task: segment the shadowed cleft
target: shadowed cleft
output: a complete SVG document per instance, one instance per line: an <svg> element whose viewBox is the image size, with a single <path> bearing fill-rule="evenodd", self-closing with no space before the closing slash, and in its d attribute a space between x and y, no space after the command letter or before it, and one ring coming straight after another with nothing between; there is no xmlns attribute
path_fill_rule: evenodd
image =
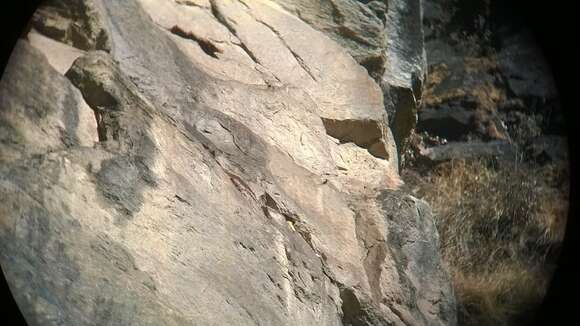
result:
<svg viewBox="0 0 580 326"><path fill-rule="evenodd" d="M384 159L388 159L388 153L383 142L383 131L380 125L376 121L370 120L358 120L350 119L340 120L321 118L328 135L337 139L342 143L352 142L358 146L368 150L370 154L376 157Z"/></svg>
<svg viewBox="0 0 580 326"><path fill-rule="evenodd" d="M343 314L342 317L342 323L346 326L359 326L382 325L391 325L391 323L373 313L372 308L367 305L358 298L353 289L343 287L340 290L340 297L342 301L341 309Z"/></svg>
<svg viewBox="0 0 580 326"><path fill-rule="evenodd" d="M222 53L222 50L220 49L211 42L205 39L201 38L190 32L185 31L181 28L175 24L169 31L174 34L180 37L192 40L197 43L204 52L208 55L214 58L218 59L217 53Z"/></svg>
<svg viewBox="0 0 580 326"><path fill-rule="evenodd" d="M342 302L341 308L343 312L343 316L342 320L344 325L363 325L356 319L361 313L361 306L358 300L352 290L348 289L343 289L340 291L340 295Z"/></svg>
<svg viewBox="0 0 580 326"><path fill-rule="evenodd" d="M225 28L240 41L240 44L234 43L240 47L255 63L260 64L260 62L254 53L242 41L239 37L235 27L226 17L219 8L215 0L210 0L211 11L216 20L222 24Z"/></svg>

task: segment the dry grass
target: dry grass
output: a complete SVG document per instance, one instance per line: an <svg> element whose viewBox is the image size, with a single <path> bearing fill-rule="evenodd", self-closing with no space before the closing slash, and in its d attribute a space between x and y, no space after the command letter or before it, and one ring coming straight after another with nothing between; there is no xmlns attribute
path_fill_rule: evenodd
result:
<svg viewBox="0 0 580 326"><path fill-rule="evenodd" d="M530 266L513 263L512 265L504 263L496 265L497 270L492 270L482 273L471 273L455 270L453 275L456 293L461 304L459 325L520 325L523 320L532 318L534 307L541 303L550 279L548 272L530 270Z"/></svg>
<svg viewBox="0 0 580 326"><path fill-rule="evenodd" d="M460 325L520 325L522 316L529 316L534 307L541 302L550 279L551 263L555 255L554 244L560 243L563 237L568 204L565 169L554 166L538 167L506 166L503 162L500 169L493 161L456 161L441 165L432 172L430 179L419 184L419 195L429 201L437 215L437 222L443 256L451 272L459 304Z"/></svg>

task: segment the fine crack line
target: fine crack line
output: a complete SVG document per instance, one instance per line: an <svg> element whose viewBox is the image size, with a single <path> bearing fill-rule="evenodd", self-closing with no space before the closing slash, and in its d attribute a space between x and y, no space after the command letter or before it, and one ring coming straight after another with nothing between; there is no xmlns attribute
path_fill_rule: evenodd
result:
<svg viewBox="0 0 580 326"><path fill-rule="evenodd" d="M220 121L218 120L216 120L217 123L232 136L232 140L233 144L237 147L240 152L246 155L248 155L248 154L238 143L236 139L237 139L233 132Z"/></svg>
<svg viewBox="0 0 580 326"><path fill-rule="evenodd" d="M191 7L195 7L207 10L208 8L198 4L192 1L184 0L176 0L175 2L179 5L187 6Z"/></svg>
<svg viewBox="0 0 580 326"><path fill-rule="evenodd" d="M277 36L282 43L290 52L301 67L314 81L319 81L312 72L310 68L304 61L304 59L290 47L280 33L272 26L260 19L254 16L251 11L246 12L257 22L263 25L268 28L271 32ZM247 4L242 0L237 0L247 8L249 8ZM212 2L216 0L211 0Z"/></svg>
<svg viewBox="0 0 580 326"><path fill-rule="evenodd" d="M239 2L245 7L247 8L245 9L251 10L251 8L247 5L245 1L241 0L238 0L238 2Z"/></svg>
<svg viewBox="0 0 580 326"><path fill-rule="evenodd" d="M257 18L250 13L251 16L258 22L265 26L275 34L286 48L288 49L295 59L296 61L301 67L310 77L313 81L317 82L318 80L306 63L305 63L303 58L290 47L286 41L278 31L273 27L265 22Z"/></svg>
<svg viewBox="0 0 580 326"><path fill-rule="evenodd" d="M333 13L332 17L334 23L338 25L337 32L341 35L351 39L356 42L364 45L368 47L375 46L367 40L358 35L357 33L345 24L346 20L344 15L339 6L335 2L335 0L327 0L331 6Z"/></svg>
<svg viewBox="0 0 580 326"><path fill-rule="evenodd" d="M229 30L240 42L241 44L233 43L241 48L255 63L260 64L260 62L254 54L246 45L238 35L236 30L219 9L217 4L215 0L210 0L211 11L216 20Z"/></svg>
<svg viewBox="0 0 580 326"><path fill-rule="evenodd" d="M191 40L197 43L204 52L208 55L214 58L218 59L220 58L215 54L224 52L212 43L212 42L206 39L199 37L193 33L184 30L180 27L178 25L174 25L174 26L168 30L173 34L183 38Z"/></svg>

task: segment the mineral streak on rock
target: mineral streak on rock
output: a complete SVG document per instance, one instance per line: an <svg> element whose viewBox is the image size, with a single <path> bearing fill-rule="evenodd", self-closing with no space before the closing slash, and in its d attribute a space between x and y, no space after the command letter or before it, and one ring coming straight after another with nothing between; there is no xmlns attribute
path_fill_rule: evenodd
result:
<svg viewBox="0 0 580 326"><path fill-rule="evenodd" d="M409 46L419 63L422 52L415 24L421 9L419 0L407 5L380 1L152 0L50 0L33 17L32 37L19 41L0 83L0 213L0 263L16 300L31 325L455 325L454 298L447 274L439 258L437 234L427 205L396 190L401 183L397 160L397 134L393 137L383 97L384 81L407 75L403 88L412 90L415 101L421 96L412 76L423 76L419 64L410 70L402 63L389 67L388 58L403 59ZM388 75L396 67L402 76Z"/></svg>

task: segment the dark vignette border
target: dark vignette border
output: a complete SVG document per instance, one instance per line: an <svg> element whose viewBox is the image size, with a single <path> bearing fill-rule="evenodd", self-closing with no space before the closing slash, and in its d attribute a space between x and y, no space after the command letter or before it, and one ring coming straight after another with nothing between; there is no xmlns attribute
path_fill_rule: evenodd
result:
<svg viewBox="0 0 580 326"><path fill-rule="evenodd" d="M574 275L578 270L573 267L573 250L578 247L577 222L576 218L578 207L576 200L577 190L577 175L576 170L577 156L576 133L574 129L573 110L577 104L576 97L577 87L575 82L580 75L578 69L580 57L576 51L580 17L580 12L575 9L574 1L566 1L496 0L491 1L504 7L506 14L516 19L522 19L531 29L546 58L552 69L563 107L570 149L571 179L570 207L565 240L557 270L542 308L537 314L534 325L564 325L575 316L575 301L567 299L575 294L580 275ZM0 74L3 73L6 63L17 40L27 28L29 19L41 0L21 0L17 1L5 1L0 8L0 22L3 26L0 30ZM9 325L26 325L10 292L3 273L0 273L1 306L2 320L6 321L10 320ZM482 1L480 0L461 0L465 1Z"/></svg>
<svg viewBox="0 0 580 326"><path fill-rule="evenodd" d="M577 89L575 81L578 77L578 54L575 50L577 43L580 17L580 13L572 1L556 1L492 0L509 4L508 12L513 16L521 15L526 25L528 25L541 48L552 70L561 101L566 124L565 126L569 141L570 161L571 170L570 203L565 240L555 275L541 309L535 318L533 325L567 325L574 319L576 306L570 298L574 297L579 281L578 269L574 267L574 249L578 247L577 220L578 205L577 198L578 185L577 180L577 139L578 131L575 127L574 110L577 105Z"/></svg>
<svg viewBox="0 0 580 326"><path fill-rule="evenodd" d="M40 3L40 0L21 0L19 1L7 1L0 6L0 22L1 26L0 31L0 76L4 73L4 69L18 38L25 33L28 28L28 21ZM2 324L11 325L27 325L10 291L2 270L0 265L0 312ZM2 205L2 198L0 198L0 205Z"/></svg>

